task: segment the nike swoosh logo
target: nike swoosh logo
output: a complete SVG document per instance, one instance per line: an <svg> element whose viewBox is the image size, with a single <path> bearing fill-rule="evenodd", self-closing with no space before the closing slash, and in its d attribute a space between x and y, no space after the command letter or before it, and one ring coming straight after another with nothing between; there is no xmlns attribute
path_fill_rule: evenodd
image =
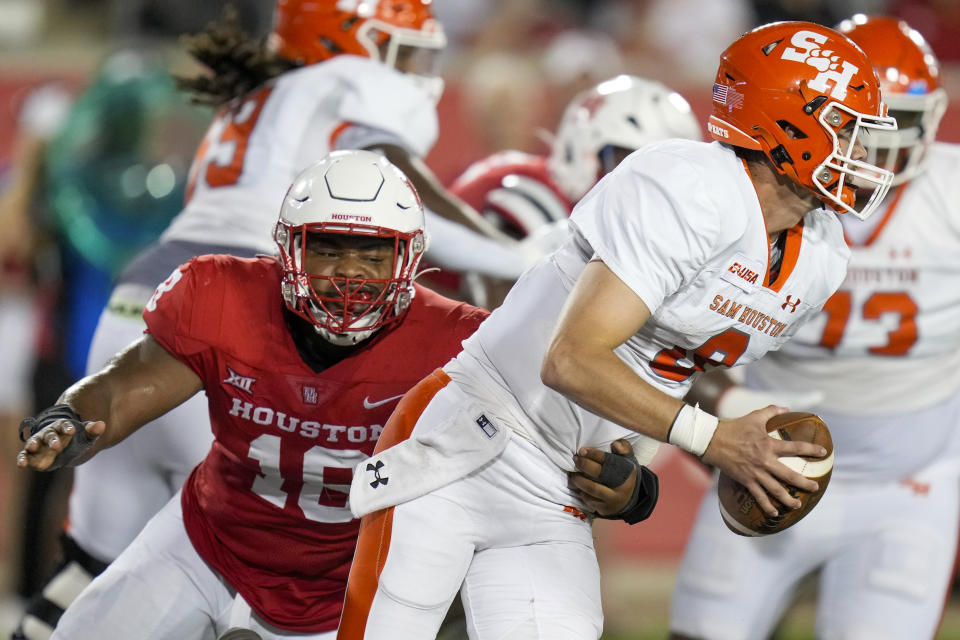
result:
<svg viewBox="0 0 960 640"><path fill-rule="evenodd" d="M396 400L403 397L404 394L400 394L395 396L384 399L379 401L373 402L369 401L369 397L365 397L363 401L363 405L365 409L373 409Z"/></svg>

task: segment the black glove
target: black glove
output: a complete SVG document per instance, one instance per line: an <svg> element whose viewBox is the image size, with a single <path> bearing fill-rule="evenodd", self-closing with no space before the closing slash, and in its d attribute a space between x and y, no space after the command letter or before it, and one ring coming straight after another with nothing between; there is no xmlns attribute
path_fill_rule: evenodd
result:
<svg viewBox="0 0 960 640"><path fill-rule="evenodd" d="M69 443L56 457L51 465L46 470L51 471L67 466L71 466L92 447L98 437L87 434L85 426L86 424L72 408L65 404L57 404L45 409L35 416L26 418L21 421L19 428L19 438L24 442L44 428L60 420L66 420L72 423L75 428Z"/></svg>
<svg viewBox="0 0 960 640"><path fill-rule="evenodd" d="M652 513L657 501L659 492L659 483L657 475L647 467L640 465L633 455L626 456L612 452L607 452L604 458L598 478L598 482L613 489L623 484L630 476L633 470L637 469L637 480L631 498L623 509L615 514L597 517L607 519L620 519L632 525L647 519Z"/></svg>

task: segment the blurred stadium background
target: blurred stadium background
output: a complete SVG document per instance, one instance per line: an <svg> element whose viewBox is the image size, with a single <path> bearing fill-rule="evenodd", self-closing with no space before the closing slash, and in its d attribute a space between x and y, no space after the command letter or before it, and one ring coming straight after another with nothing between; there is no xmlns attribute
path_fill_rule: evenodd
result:
<svg viewBox="0 0 960 640"><path fill-rule="evenodd" d="M200 30L227 3L216 0L0 0L0 190L10 183L18 136L39 88L59 93L75 106L64 126L54 137L45 160L51 183L33 196L37 222L63 250L52 260L50 297L81 299L97 309L110 277L131 248L158 231L177 208L185 165L210 114L175 103L166 80L152 75L157 68L188 74L195 72L178 46L178 34ZM925 35L943 64L944 83L952 101L939 133L942 140L960 142L960 3L955 0L433 0L451 41L443 65L447 88L439 105L441 136L427 163L448 183L474 161L497 149L542 152L565 104L576 91L622 71L657 79L683 94L703 121L710 107L710 90L719 52L738 35L756 25L778 19L805 19L832 25L856 12L887 13L904 18ZM669 596L675 568L698 502L709 482L708 473L693 459L668 447L657 461L663 497L652 520L633 528L602 521L596 526L606 580L607 639L665 638ZM11 526L0 528L0 611L15 611L17 599L36 587L49 567L67 486L56 486L51 500L31 516L5 515ZM81 371L90 327L84 327L82 304L60 303L62 309L74 309L59 320L66 339L46 341L45 368L35 375L34 401L42 407ZM162 113L145 113L139 127L124 127L133 106L118 100L115 114L98 102L99 118L84 115L79 98L96 89L104 96L122 96L124 79L109 75L102 62L122 48L147 55L148 68L136 93L163 107ZM812 638L812 595L804 592L776 634L777 639ZM248 31L265 34L271 22L273 0L233 0ZM0 473L0 499L9 505L24 500L37 481ZM939 638L960 638L960 599L951 599ZM2 433L0 468L12 465L14 444ZM0 225L1 248L19 243L15 228ZM62 266L72 260L92 267L88 279ZM125 211L155 211L132 226ZM6 637L9 621L0 614L0 638ZM19 539L34 542L22 558ZM9 280L0 279L0 296L9 293Z"/></svg>

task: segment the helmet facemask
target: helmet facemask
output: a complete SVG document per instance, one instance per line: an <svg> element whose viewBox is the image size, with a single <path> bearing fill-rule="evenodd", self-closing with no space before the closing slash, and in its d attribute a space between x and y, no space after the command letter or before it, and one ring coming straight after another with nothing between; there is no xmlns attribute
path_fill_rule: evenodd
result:
<svg viewBox="0 0 960 640"><path fill-rule="evenodd" d="M922 171L926 151L935 138L936 132L947 105L947 95L941 87L931 92L921 95L895 94L885 94L885 99L888 105L890 115L896 119L898 127L896 132L875 132L865 143L868 154L868 161L894 173L893 185L897 185L906 182Z"/></svg>
<svg viewBox="0 0 960 640"><path fill-rule="evenodd" d="M868 218L884 199L893 181L893 173L870 162L865 152L871 136L897 130L892 118L866 115L853 110L839 102L830 102L821 109L817 120L832 139L833 150L813 171L813 182L822 197L831 207L841 212L847 212L862 220ZM868 197L863 191L868 189L872 190ZM857 155L864 156L858 160Z"/></svg>
<svg viewBox="0 0 960 640"><path fill-rule="evenodd" d="M922 35L903 21L889 16L856 14L836 27L862 48L869 57L880 82L881 91L890 113L897 121L899 131L879 133L871 137L867 148L869 161L895 173L894 185L906 182L922 171L927 149L935 138L938 126L947 106L947 94L941 86L939 62Z"/></svg>
<svg viewBox="0 0 960 640"><path fill-rule="evenodd" d="M309 224L292 227L279 222L275 233L284 267L282 294L289 309L314 325L316 331L325 339L335 345L346 346L357 344L369 338L378 330L399 320L412 300L414 292L412 281L425 245L422 231L406 234L390 229L353 225ZM307 263L317 264L318 259L309 257L308 252L324 256L324 273L311 273ZM368 266L359 268L343 267L339 257L347 253L354 254L353 259ZM376 265L390 265L386 269Z"/></svg>
<svg viewBox="0 0 960 640"><path fill-rule="evenodd" d="M377 19L368 19L357 29L357 40L369 53L372 58L404 74L425 91L435 103L439 101L444 89L444 82L440 74L440 56L446 45L446 38L438 22L432 22L422 30L399 27Z"/></svg>

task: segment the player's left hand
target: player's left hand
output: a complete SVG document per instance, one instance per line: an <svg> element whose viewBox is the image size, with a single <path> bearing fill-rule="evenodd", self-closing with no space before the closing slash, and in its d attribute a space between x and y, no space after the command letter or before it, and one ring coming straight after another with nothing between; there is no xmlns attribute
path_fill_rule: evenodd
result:
<svg viewBox="0 0 960 640"><path fill-rule="evenodd" d="M624 509L632 496L637 479L637 472L635 468L618 486L610 487L600 482L600 475L604 460L608 454L604 451L593 447L582 447L574 457L574 463L578 471L569 474L570 484L580 493L585 505L599 515L606 516L618 513ZM626 456L633 456L632 446L624 438L611 443L611 451Z"/></svg>
<svg viewBox="0 0 960 640"><path fill-rule="evenodd" d="M571 487L579 492L585 505L601 518L621 519L630 524L634 524L649 517L658 499L659 483L656 475L649 469L640 465L634 457L632 447L628 441L620 439L611 443L611 454L592 447L582 447L574 457L574 462L578 471L569 474Z"/></svg>
<svg viewBox="0 0 960 640"><path fill-rule="evenodd" d="M54 405L41 412L35 417L28 417L20 423L20 437L25 443L17 458L17 467L50 471L75 464L85 455L105 429L105 423L101 421L82 421L68 405Z"/></svg>

